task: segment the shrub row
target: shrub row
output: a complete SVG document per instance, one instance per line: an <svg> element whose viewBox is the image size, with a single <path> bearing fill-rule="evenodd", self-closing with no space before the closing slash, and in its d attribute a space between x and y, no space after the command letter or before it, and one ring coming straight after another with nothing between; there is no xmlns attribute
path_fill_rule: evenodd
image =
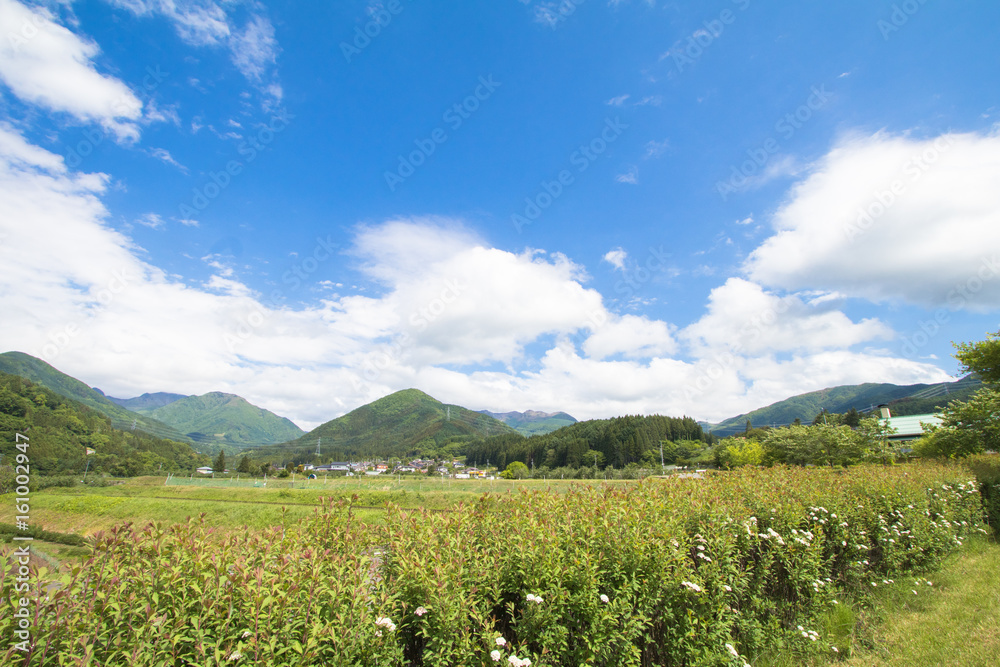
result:
<svg viewBox="0 0 1000 667"><path fill-rule="evenodd" d="M35 539L72 546L81 547L87 545L87 540L81 535L73 533L63 533L44 530L36 526L32 526L25 530L20 530L16 526L5 524L0 524L0 537L6 541L12 541L13 536L29 536Z"/></svg>
<svg viewBox="0 0 1000 667"><path fill-rule="evenodd" d="M964 458L964 463L975 475L979 483L984 506L987 516L987 520L997 537L1000 537L1000 455L994 454L982 454Z"/></svg>
<svg viewBox="0 0 1000 667"><path fill-rule="evenodd" d="M968 534L983 530L979 486L958 466L911 465L845 469L747 469L695 479L650 480L626 487L581 486L562 496L540 492L484 496L471 506L446 514L390 509L384 525L360 525L344 503L327 505L312 518L290 527L220 536L196 521L173 527L124 525L98 537L92 561L60 579L60 589L36 596L30 655L7 651L6 664L55 665L436 665L743 665L764 650L791 645L807 651L832 650L809 625L845 590L883 586L910 571L933 567ZM6 564L0 582L5 598L12 597L13 570ZM0 621L1 636L10 636L13 620L7 614Z"/></svg>

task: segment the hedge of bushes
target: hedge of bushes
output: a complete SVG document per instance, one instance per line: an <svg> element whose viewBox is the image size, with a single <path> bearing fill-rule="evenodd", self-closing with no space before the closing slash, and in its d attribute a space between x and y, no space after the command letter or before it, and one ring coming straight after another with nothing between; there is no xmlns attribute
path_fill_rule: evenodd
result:
<svg viewBox="0 0 1000 667"><path fill-rule="evenodd" d="M965 466L969 468L975 475L979 483L984 506L987 516L987 521L992 527L996 536L1000 538L1000 454L982 454L969 457L963 461Z"/></svg>
<svg viewBox="0 0 1000 667"><path fill-rule="evenodd" d="M360 525L344 504L330 505L296 526L221 536L197 521L173 527L124 525L96 539L94 558L84 567L62 577L60 589L35 597L31 654L7 651L4 664L197 665L555 665L742 665L765 650L792 645L808 652L833 650L811 625L846 590L890 585L904 574L933 566L970 534L984 531L979 487L963 467L927 465L841 469L747 469L695 479L650 480L632 485L581 486L568 494L526 493L487 496L451 514L390 509L383 525ZM5 599L11 598L14 573L8 563L0 580ZM11 637L13 619L7 613L0 620L0 636Z"/></svg>

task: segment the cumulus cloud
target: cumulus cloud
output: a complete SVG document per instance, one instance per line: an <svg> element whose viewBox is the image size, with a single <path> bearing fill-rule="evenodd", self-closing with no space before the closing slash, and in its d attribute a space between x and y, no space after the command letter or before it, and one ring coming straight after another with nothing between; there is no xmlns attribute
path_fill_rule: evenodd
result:
<svg viewBox="0 0 1000 667"><path fill-rule="evenodd" d="M97 123L113 134L118 141L135 141L140 133L136 123L142 116L143 104L123 82L98 72L92 60L100 53L97 44L75 34L55 21L51 13L43 8L30 8L14 0L0 0L0 32L4 37L0 42L0 78L16 96L26 102L60 113L66 113L80 121Z"/></svg>
<svg viewBox="0 0 1000 667"><path fill-rule="evenodd" d="M844 139L812 168L811 174L795 186L772 222L776 233L751 254L744 267L749 277L761 284L793 290L812 289L834 291L879 302L895 300L926 306L986 310L1000 306L1000 187L1000 135L967 133L920 139L881 132L871 136L852 136Z"/></svg>
<svg viewBox="0 0 1000 667"><path fill-rule="evenodd" d="M602 259L610 264L618 270L624 270L625 266L624 263L627 257L627 252L620 247L619 247L606 252Z"/></svg>
<svg viewBox="0 0 1000 667"><path fill-rule="evenodd" d="M893 338L892 328L874 318L853 322L841 311L822 307L829 300L818 295L806 303L797 295L779 296L764 290L761 286L740 278L732 278L711 291L705 315L682 331L680 335L700 357L705 357L722 349L745 355L756 355L780 352L816 352L828 349L848 349L860 343Z"/></svg>

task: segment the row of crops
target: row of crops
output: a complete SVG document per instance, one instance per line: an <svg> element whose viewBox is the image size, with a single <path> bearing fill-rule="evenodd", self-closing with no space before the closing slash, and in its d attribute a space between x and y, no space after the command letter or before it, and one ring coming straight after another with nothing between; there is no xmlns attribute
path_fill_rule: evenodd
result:
<svg viewBox="0 0 1000 667"><path fill-rule="evenodd" d="M125 525L98 537L92 561L34 594L31 652L7 651L3 664L58 665L503 665L744 665L763 651L800 644L810 651L834 650L813 626L818 615L849 591L888 585L933 566L971 534L986 532L978 483L964 467L922 464L844 469L752 468L695 479L648 480L631 486L579 487L566 494L528 493L489 495L450 514L391 509L385 522L375 526L359 523L345 504L332 504L294 526L220 536L197 521L171 527ZM14 568L7 563L0 582L5 599L14 597ZM0 636L12 636L14 618L0 618Z"/></svg>

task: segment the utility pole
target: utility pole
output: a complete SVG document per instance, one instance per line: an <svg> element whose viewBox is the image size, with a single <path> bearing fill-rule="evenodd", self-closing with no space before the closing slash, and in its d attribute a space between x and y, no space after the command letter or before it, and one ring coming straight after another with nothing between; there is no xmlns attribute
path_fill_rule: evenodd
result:
<svg viewBox="0 0 1000 667"><path fill-rule="evenodd" d="M663 441L661 440L659 444L660 444L661 463L661 474L665 474L665 467L663 449Z"/></svg>
<svg viewBox="0 0 1000 667"><path fill-rule="evenodd" d="M320 456L320 450L321 438L320 436L317 440L317 444L316 453L315 451L316 456Z"/></svg>

